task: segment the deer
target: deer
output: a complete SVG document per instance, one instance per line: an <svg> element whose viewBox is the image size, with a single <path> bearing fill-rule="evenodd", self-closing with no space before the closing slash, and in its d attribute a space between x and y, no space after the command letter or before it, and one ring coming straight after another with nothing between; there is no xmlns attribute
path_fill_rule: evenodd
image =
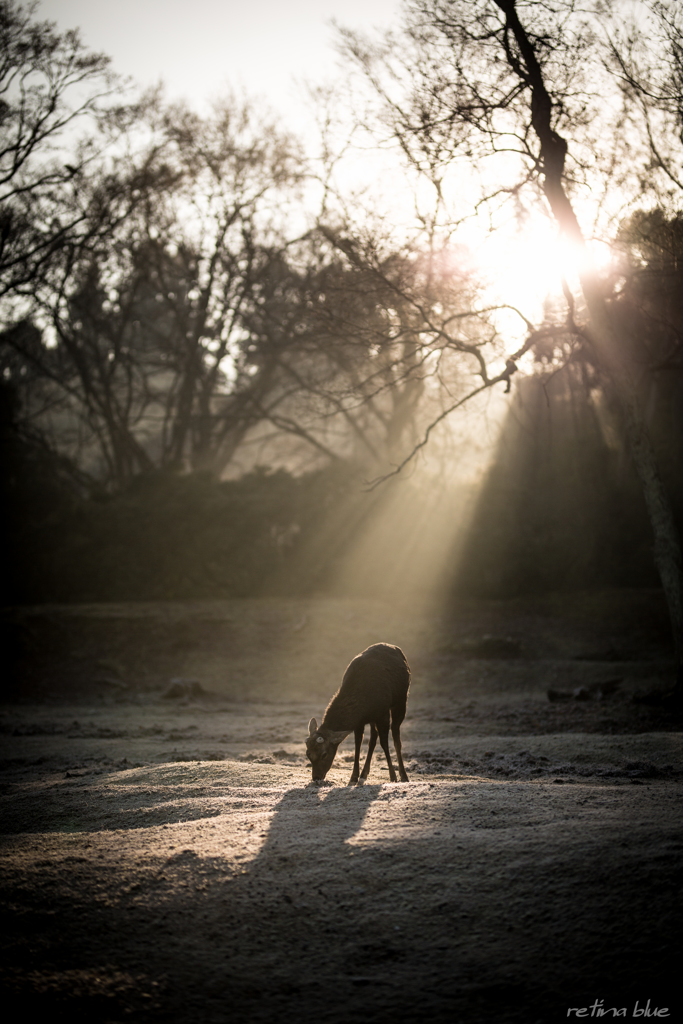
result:
<svg viewBox="0 0 683 1024"><path fill-rule="evenodd" d="M373 754L378 737L386 758L391 782L398 782L389 751L388 734L391 728L401 781L409 782L402 758L400 726L405 718L410 677L410 670L405 655L399 647L383 642L369 647L352 659L343 676L341 686L329 702L320 727L314 717L309 721L309 734L306 741L307 757L311 763L313 781L322 781L331 767L340 743L353 731L355 738L355 757L349 787L367 779ZM369 723L371 728L367 755L363 769L360 773L360 751L365 727Z"/></svg>

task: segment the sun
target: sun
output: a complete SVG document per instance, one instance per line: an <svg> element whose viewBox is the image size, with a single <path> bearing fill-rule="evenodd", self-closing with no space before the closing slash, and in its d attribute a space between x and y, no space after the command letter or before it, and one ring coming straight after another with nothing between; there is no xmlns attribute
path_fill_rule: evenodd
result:
<svg viewBox="0 0 683 1024"><path fill-rule="evenodd" d="M603 269L610 256L609 248L592 244L581 246L562 236L551 218L541 216L534 218L529 217L522 226L512 223L486 233L474 249L474 259L484 280L487 299L491 304L514 309L501 309L500 316L508 330L513 330L521 336L527 329L523 318L537 325L542 321L546 304L550 300L562 298L564 280L575 294L579 289L579 279L585 272Z"/></svg>

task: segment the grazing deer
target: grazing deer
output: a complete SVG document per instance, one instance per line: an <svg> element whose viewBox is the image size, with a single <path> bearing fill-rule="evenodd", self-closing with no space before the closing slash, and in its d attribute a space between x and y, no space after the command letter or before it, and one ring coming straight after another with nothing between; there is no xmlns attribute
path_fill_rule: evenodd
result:
<svg viewBox="0 0 683 1024"><path fill-rule="evenodd" d="M355 758L349 786L359 783L359 757L365 725L369 723L371 728L367 757L360 778L367 779L371 761L378 737L386 758L391 782L397 781L388 746L388 736L390 723L401 781L408 782L401 751L400 726L405 717L410 677L410 670L403 652L397 646L380 643L371 646L353 659L345 671L340 688L329 703L320 728L313 717L309 723L309 735L306 741L307 755L312 765L312 779L317 781L324 779L332 764L338 747L342 740L353 731L355 736Z"/></svg>

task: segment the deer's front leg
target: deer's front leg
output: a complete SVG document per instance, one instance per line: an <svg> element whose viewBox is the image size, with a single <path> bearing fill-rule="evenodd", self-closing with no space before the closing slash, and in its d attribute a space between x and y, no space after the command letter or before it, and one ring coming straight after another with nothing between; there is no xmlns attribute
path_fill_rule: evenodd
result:
<svg viewBox="0 0 683 1024"><path fill-rule="evenodd" d="M372 757L377 741L378 733L374 723L371 723L371 729L366 760L362 771L361 778L364 780L368 778Z"/></svg>
<svg viewBox="0 0 683 1024"><path fill-rule="evenodd" d="M355 754L352 774L350 779L348 785L354 785L358 783L360 770L360 753L364 730L364 726L355 727L354 733L355 741Z"/></svg>

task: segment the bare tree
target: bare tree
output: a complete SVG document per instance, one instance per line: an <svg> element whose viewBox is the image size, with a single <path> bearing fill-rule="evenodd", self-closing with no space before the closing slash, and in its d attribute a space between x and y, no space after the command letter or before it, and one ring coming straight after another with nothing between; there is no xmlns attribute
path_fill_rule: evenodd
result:
<svg viewBox="0 0 683 1024"><path fill-rule="evenodd" d="M87 245L63 245L40 282L32 282L30 295L34 319L49 331L37 347L34 332L14 332L5 338L51 385L55 400L62 395L61 438L64 442L68 423L98 454L105 477L118 487L137 472L160 466L221 471L249 427L262 416L263 396L272 394L277 366L267 352L279 347L265 326L278 323L281 346L288 343L295 273L285 262L287 208L301 172L297 147L248 105L226 100L204 119L181 106L167 107L157 95L143 105L124 146L74 184L73 203L86 211L86 223L94 222Z"/></svg>
<svg viewBox="0 0 683 1024"><path fill-rule="evenodd" d="M130 111L123 102L121 81L111 71L109 57L85 49L76 30L59 34L52 23L35 20L36 3L23 7L10 0L0 2L0 300L31 291L63 249L82 243L108 225L93 215L92 203L84 206L80 182L107 143L128 123Z"/></svg>
<svg viewBox="0 0 683 1024"><path fill-rule="evenodd" d="M427 427L437 408L442 418L445 407L464 400L469 378L462 365L469 361L490 380L486 360L498 346L499 337L480 299L478 285L461 253L435 241L425 250L423 233L402 243L369 231L352 233L351 225L333 227L319 226L317 233L330 248L330 255L314 279L310 301L310 330L314 352L319 352L320 377L313 392L326 403L329 416L339 414L375 476L400 458L403 451L417 442L421 425ZM509 371L503 370L495 378L503 381Z"/></svg>
<svg viewBox="0 0 683 1024"><path fill-rule="evenodd" d="M655 558L670 612L677 657L679 687L683 686L683 587L680 541L670 502L662 480L646 420L639 383L642 371L628 325L616 313L607 282L592 266L576 208L583 189L593 188L604 211L610 206L613 219L622 213L629 188L632 201L664 175L675 184L669 155L653 162L655 132L640 129L633 115L633 93L640 82L639 109L678 118L681 112L675 101L676 62L655 96L647 93L651 77L634 71L633 49L619 61L619 43L605 35L594 11L572 2L529 3L512 0L477 0L467 3L442 0L414 0L405 5L405 32L375 47L346 32L346 50L381 99L380 124L396 140L409 161L439 189L458 163L479 169L484 191L469 201L479 211L486 205L493 216L503 200L541 204L579 254L576 293L563 281L567 307L563 320L536 327L530 323L525 348L556 337L564 346L569 338L573 356L587 352L620 407L624 431L642 487L655 539ZM646 4L659 18L674 58L681 41L676 31L678 4ZM654 68L662 53L648 54L649 67ZM623 88L613 75L615 60L620 67ZM496 379L481 371L483 387ZM508 365L514 370L517 352Z"/></svg>
<svg viewBox="0 0 683 1024"><path fill-rule="evenodd" d="M152 94L128 106L107 58L84 50L76 32L58 35L52 25L34 20L34 7L0 4L5 60L0 66L3 204L0 257L4 321L2 368L24 395L24 418L115 486L152 467L205 468L220 474L254 426L269 425L275 435L287 435L323 461L360 453L377 466L398 453L401 437L415 438L416 411L431 395L424 382L444 373L451 342L436 340L431 364L423 359L425 310L429 307L437 334L455 307L443 294L426 296L435 270L406 246L376 245L337 218L324 217L322 228L305 230L311 215L297 191L306 170L296 144L250 104L227 100L205 118ZM480 338L462 331L457 342L476 352Z"/></svg>

